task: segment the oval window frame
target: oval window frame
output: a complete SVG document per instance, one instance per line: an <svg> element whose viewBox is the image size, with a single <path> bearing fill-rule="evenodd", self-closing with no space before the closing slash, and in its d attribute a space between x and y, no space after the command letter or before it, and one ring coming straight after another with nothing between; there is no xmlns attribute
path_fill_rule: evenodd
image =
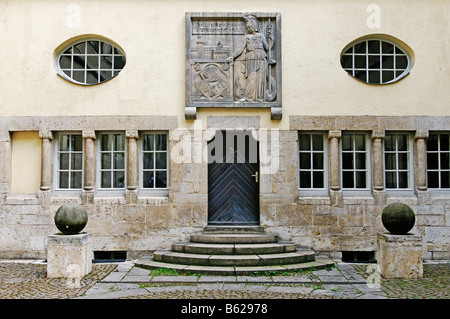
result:
<svg viewBox="0 0 450 319"><path fill-rule="evenodd" d="M394 37L388 35L382 34L372 34L363 36L354 40L344 47L340 55L340 65L343 70L350 76L354 79L366 84L371 85L387 85L395 83L400 81L409 75L413 67L415 58L413 50L404 42ZM396 76L391 80L386 82L379 83L375 83L369 82L370 79L366 76L366 81L360 79L353 74L349 73L343 65L342 58L347 52L349 49L355 47L357 44L368 41L380 41L385 42L394 46L394 52L396 47L403 52L401 56L405 55L407 62L407 66L400 75ZM379 67L380 72L387 71L397 72L397 69L383 69ZM366 72L371 70L367 66L368 61L366 59ZM352 60L353 65L352 70L356 69L354 66L354 60ZM371 54L366 51L365 56ZM380 73L380 79L382 76ZM353 55L355 54L353 50Z"/></svg>
<svg viewBox="0 0 450 319"><path fill-rule="evenodd" d="M105 83L109 81L118 76L121 71L125 68L127 61L127 57L125 52L122 47L112 40L105 37L98 35L88 34L74 37L64 42L55 49L54 54L54 61L56 70L58 75L65 80L69 82L77 85L86 86L93 86ZM83 83L76 80L72 77L68 76L62 69L68 69L60 67L60 59L68 49L72 47L87 41L97 41L105 43L112 46L112 56L124 56L124 63L121 69L115 69L112 65L111 71L112 76L105 80L94 83ZM116 48L121 54L115 54L114 51ZM101 56L101 53L99 52L95 55ZM70 70L74 70L73 66L72 64ZM79 70L90 70L85 68ZM100 65L97 70L101 70ZM116 75L114 70L118 70Z"/></svg>

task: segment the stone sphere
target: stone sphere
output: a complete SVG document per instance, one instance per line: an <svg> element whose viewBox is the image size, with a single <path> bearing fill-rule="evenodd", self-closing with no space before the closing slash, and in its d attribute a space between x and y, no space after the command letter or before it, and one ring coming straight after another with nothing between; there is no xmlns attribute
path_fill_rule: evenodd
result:
<svg viewBox="0 0 450 319"><path fill-rule="evenodd" d="M397 235L403 235L408 233L413 227L415 223L415 216L413 211L408 205L400 203L394 203L385 207L382 213L382 222L385 228L391 233Z"/></svg>
<svg viewBox="0 0 450 319"><path fill-rule="evenodd" d="M54 218L55 224L58 229L64 234L76 234L80 232L86 225L88 220L88 216L86 211L84 207L78 204L65 204L60 207L57 211Z"/></svg>

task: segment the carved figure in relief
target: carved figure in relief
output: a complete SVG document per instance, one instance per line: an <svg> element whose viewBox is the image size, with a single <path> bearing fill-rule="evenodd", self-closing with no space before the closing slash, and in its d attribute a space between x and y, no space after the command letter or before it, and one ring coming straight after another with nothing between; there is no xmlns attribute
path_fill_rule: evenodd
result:
<svg viewBox="0 0 450 319"><path fill-rule="evenodd" d="M236 99L241 102L265 102L266 79L270 78L266 51L270 52L270 47L264 35L259 32L257 19L252 14L244 17L247 29L249 33L243 38L241 47L235 51L233 55L226 60L231 64L234 60L235 84L234 90Z"/></svg>

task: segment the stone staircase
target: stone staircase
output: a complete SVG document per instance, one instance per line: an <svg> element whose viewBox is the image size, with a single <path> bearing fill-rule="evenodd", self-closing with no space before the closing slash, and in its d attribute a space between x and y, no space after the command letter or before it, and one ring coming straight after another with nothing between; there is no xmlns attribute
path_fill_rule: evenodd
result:
<svg viewBox="0 0 450 319"><path fill-rule="evenodd" d="M302 269L320 269L330 267L334 264L332 260L316 260L314 251L310 250L298 249L294 243L279 241L277 235L266 233L261 226L207 226L202 233L191 235L189 242L174 242L171 250L157 250L153 253L153 257L143 257L136 262L136 266L149 269L164 268L176 270L181 273L188 273L218 275L247 275L259 273L287 272Z"/></svg>

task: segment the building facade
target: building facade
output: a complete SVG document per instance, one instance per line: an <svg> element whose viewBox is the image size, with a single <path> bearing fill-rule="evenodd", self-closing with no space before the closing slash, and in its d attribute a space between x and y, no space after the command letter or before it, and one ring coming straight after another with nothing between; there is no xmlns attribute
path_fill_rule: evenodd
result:
<svg viewBox="0 0 450 319"><path fill-rule="evenodd" d="M130 258L168 247L209 225L258 225L282 238L334 258L376 251L377 233L385 231L381 222L382 209L394 201L410 205L417 218L412 232L423 236L424 259L449 259L450 255L450 103L449 23L450 5L447 1L255 1L115 1L109 5L95 1L0 1L3 50L0 65L0 254L2 258L44 258L48 236L57 232L53 220L56 210L65 203L84 204L90 218L84 231L92 232L94 252L126 252Z"/></svg>

